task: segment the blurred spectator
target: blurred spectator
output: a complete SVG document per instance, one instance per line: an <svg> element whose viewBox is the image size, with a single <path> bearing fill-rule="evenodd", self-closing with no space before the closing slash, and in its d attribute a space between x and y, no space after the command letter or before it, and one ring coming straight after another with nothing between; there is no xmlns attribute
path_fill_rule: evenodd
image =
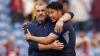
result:
<svg viewBox="0 0 100 56"><path fill-rule="evenodd" d="M23 14L24 12L24 17L29 21L33 20L32 19L32 12L34 11L34 7L36 0L22 0L23 2L24 7L24 11Z"/></svg>
<svg viewBox="0 0 100 56"><path fill-rule="evenodd" d="M6 55L4 56L19 56L19 47L15 44L14 39L15 38L10 36L7 38L7 42L3 44L3 46L6 50Z"/></svg>
<svg viewBox="0 0 100 56"><path fill-rule="evenodd" d="M1 52L0 51L0 56L3 56Z"/></svg>
<svg viewBox="0 0 100 56"><path fill-rule="evenodd" d="M76 48L77 56L90 56L90 52L89 52L91 49L91 43L89 42L91 42L89 38L87 37L80 37L80 36L76 38Z"/></svg>
<svg viewBox="0 0 100 56"><path fill-rule="evenodd" d="M24 21L23 10L23 5L22 0L11 0L11 4L12 14L12 22L23 22Z"/></svg>
<svg viewBox="0 0 100 56"><path fill-rule="evenodd" d="M62 2L63 8L63 12L68 12L69 10L69 5L68 0L67 2L66 0Z"/></svg>
<svg viewBox="0 0 100 56"><path fill-rule="evenodd" d="M90 14L89 14L91 7L90 9L90 4L89 0L70 0L70 11L74 13L74 18L72 20L73 25L74 23L74 27L76 31L79 31L79 35L81 36L85 36L85 31L88 27L87 24L86 24L90 17Z"/></svg>
<svg viewBox="0 0 100 56"><path fill-rule="evenodd" d="M99 40L100 43L100 37L99 39L100 35L99 37L100 27L100 0L93 0L92 6L92 10L91 13L92 11L93 23L93 27L94 31L93 42L92 40L93 45L98 45L96 44Z"/></svg>

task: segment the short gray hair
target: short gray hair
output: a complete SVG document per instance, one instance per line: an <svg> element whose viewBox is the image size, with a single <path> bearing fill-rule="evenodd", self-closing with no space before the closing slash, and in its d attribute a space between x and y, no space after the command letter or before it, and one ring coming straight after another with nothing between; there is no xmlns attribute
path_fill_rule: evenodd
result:
<svg viewBox="0 0 100 56"><path fill-rule="evenodd" d="M38 6L42 6L43 5L47 6L47 3L41 0L40 0L35 4L34 9L38 4Z"/></svg>

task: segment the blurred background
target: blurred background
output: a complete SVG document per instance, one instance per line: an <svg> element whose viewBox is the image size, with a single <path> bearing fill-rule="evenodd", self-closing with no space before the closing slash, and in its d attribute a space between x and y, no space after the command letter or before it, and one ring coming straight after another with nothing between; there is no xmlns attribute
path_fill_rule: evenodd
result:
<svg viewBox="0 0 100 56"><path fill-rule="evenodd" d="M25 41L24 36L24 31L21 31L22 24L25 23L29 22L29 21L33 20L34 16L35 16L34 9L33 10L35 3L39 0L0 0L0 56L28 56L28 43ZM53 1L57 1L63 4L63 12L67 12L69 11L73 12L75 16L74 17L71 21L75 29L76 37L76 55L79 56L100 56L100 0L43 0L48 3L49 3Z"/></svg>

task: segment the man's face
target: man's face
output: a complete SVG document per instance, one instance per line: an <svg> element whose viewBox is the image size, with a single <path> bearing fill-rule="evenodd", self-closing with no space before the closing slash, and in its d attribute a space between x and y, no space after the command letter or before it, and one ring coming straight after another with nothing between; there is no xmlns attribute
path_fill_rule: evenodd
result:
<svg viewBox="0 0 100 56"><path fill-rule="evenodd" d="M37 5L36 4L35 10L36 14L36 18L41 21L44 21L46 18L47 14L47 10L46 5L39 5L41 6Z"/></svg>
<svg viewBox="0 0 100 56"><path fill-rule="evenodd" d="M49 14L50 19L51 17L52 22L57 22L59 18L57 17L59 17L58 13L59 12L54 9L49 8L48 10Z"/></svg>

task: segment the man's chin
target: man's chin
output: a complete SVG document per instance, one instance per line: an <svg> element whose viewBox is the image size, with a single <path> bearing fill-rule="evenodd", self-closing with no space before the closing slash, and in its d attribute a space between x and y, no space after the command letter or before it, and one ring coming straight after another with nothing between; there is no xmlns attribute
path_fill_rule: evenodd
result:
<svg viewBox="0 0 100 56"><path fill-rule="evenodd" d="M39 18L39 20L44 21L47 19L45 18Z"/></svg>

